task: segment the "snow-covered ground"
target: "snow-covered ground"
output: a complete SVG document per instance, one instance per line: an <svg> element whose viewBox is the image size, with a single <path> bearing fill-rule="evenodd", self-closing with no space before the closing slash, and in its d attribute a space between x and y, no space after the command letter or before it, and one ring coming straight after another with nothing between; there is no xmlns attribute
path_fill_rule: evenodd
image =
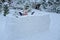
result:
<svg viewBox="0 0 60 40"><path fill-rule="evenodd" d="M35 11L34 15L30 15L31 13L30 12L28 16L20 16L17 18L15 17L15 15L12 15L12 12L14 14L14 10L11 10L11 14L9 14L5 17L2 14L0 15L0 40L60 40L60 22L59 21L60 21L60 14L56 14L56 13L42 12L42 11L38 11L38 10L32 10ZM33 24L33 27L35 24L38 24L39 26L36 26L32 28L32 27L30 27L32 24L29 25L29 21L30 21L31 23L34 22ZM48 26L48 30L46 30L47 25L50 25ZM44 31L42 31L43 27L45 26ZM37 20L33 20L33 18ZM26 19L29 19L29 20L26 20ZM40 23L39 23L39 20L40 20ZM43 25L45 23L45 25ZM34 30L33 32L32 30ZM39 18L41 18L39 19ZM46 23L46 22L48 22ZM40 27L42 27L40 28ZM39 30L41 30L39 31ZM48 16L47 16L48 15ZM36 22L35 21L36 21ZM22 23L23 22L23 23ZM26 23L27 22L27 23ZM40 25L39 24L40 24ZM31 29L32 29L32 30ZM36 30L35 30L36 29ZM30 30L31 30L31 31ZM46 31L45 30L46 30ZM42 31L42 32L41 31Z"/></svg>

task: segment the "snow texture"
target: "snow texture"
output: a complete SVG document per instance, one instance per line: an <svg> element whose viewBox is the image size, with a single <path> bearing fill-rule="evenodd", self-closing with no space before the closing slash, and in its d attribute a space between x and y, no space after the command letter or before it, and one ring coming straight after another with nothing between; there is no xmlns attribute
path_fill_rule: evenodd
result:
<svg viewBox="0 0 60 40"><path fill-rule="evenodd" d="M28 16L21 16L21 17L17 18L11 15L10 16L7 15L5 18L3 15L0 15L0 40L60 40L60 22L59 21L60 21L60 15L54 13L48 13L48 12L41 12L41 14L32 16L31 15L30 16L28 15ZM44 14L44 13L47 13L47 14ZM36 11L37 12L37 11ZM39 12L38 13L39 13ZM43 14L43 15L42 15Z"/></svg>

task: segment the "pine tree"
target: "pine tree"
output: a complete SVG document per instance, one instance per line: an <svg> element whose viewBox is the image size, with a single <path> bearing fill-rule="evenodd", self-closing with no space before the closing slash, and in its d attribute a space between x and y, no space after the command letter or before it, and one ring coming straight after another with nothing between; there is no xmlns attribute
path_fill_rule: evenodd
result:
<svg viewBox="0 0 60 40"><path fill-rule="evenodd" d="M2 3L0 1L0 13L2 10Z"/></svg>
<svg viewBox="0 0 60 40"><path fill-rule="evenodd" d="M56 8L56 12L59 13L60 13L60 0L56 0L54 4L55 4Z"/></svg>
<svg viewBox="0 0 60 40"><path fill-rule="evenodd" d="M4 5L4 16L6 16L9 12L8 5Z"/></svg>
<svg viewBox="0 0 60 40"><path fill-rule="evenodd" d="M11 4L11 0L8 0L8 3Z"/></svg>
<svg viewBox="0 0 60 40"><path fill-rule="evenodd" d="M0 0L4 3L6 1L4 0Z"/></svg>

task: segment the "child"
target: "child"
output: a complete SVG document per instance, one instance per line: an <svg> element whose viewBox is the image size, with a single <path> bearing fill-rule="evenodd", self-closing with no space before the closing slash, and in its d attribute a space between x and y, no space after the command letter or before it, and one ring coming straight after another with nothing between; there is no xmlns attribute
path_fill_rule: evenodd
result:
<svg viewBox="0 0 60 40"><path fill-rule="evenodd" d="M21 16L28 15L26 10L25 10L22 12L24 13L20 12L19 13Z"/></svg>

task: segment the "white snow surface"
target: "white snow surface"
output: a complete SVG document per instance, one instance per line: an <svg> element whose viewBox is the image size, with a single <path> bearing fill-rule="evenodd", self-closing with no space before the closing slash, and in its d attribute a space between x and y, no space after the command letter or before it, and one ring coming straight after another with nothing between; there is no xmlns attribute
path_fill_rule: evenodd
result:
<svg viewBox="0 0 60 40"><path fill-rule="evenodd" d="M16 18L13 14L12 16L12 12L14 15L14 10L11 10L11 13L9 14L5 17L1 14L0 15L0 40L60 40L60 14L52 13L39 11L37 10L32 10L35 11L34 15L30 15L30 12L29 15L25 16L21 16L17 15L20 17ZM29 21L32 23L31 25L30 23L29 25ZM37 26L35 24L39 24ZM46 30L46 26L48 29ZM33 24L33 26L31 26L32 24ZM35 22L33 23L31 22ZM45 28L43 28L44 26ZM39 18L40 18L40 19L39 20ZM28 19L28 20L27 21L27 19ZM37 20L35 20L35 19L36 19ZM39 21L40 21L40 22L39 23ZM22 24L22 22L23 22L23 23ZM46 22L47 22L47 23L46 24ZM46 25L43 25L44 24ZM49 26L47 26L47 25L48 25ZM33 28L32 29L32 27L33 27ZM40 27L41 27L41 28L40 29ZM42 32L42 30L43 30L43 31ZM34 19L34 20L33 20L33 19Z"/></svg>

